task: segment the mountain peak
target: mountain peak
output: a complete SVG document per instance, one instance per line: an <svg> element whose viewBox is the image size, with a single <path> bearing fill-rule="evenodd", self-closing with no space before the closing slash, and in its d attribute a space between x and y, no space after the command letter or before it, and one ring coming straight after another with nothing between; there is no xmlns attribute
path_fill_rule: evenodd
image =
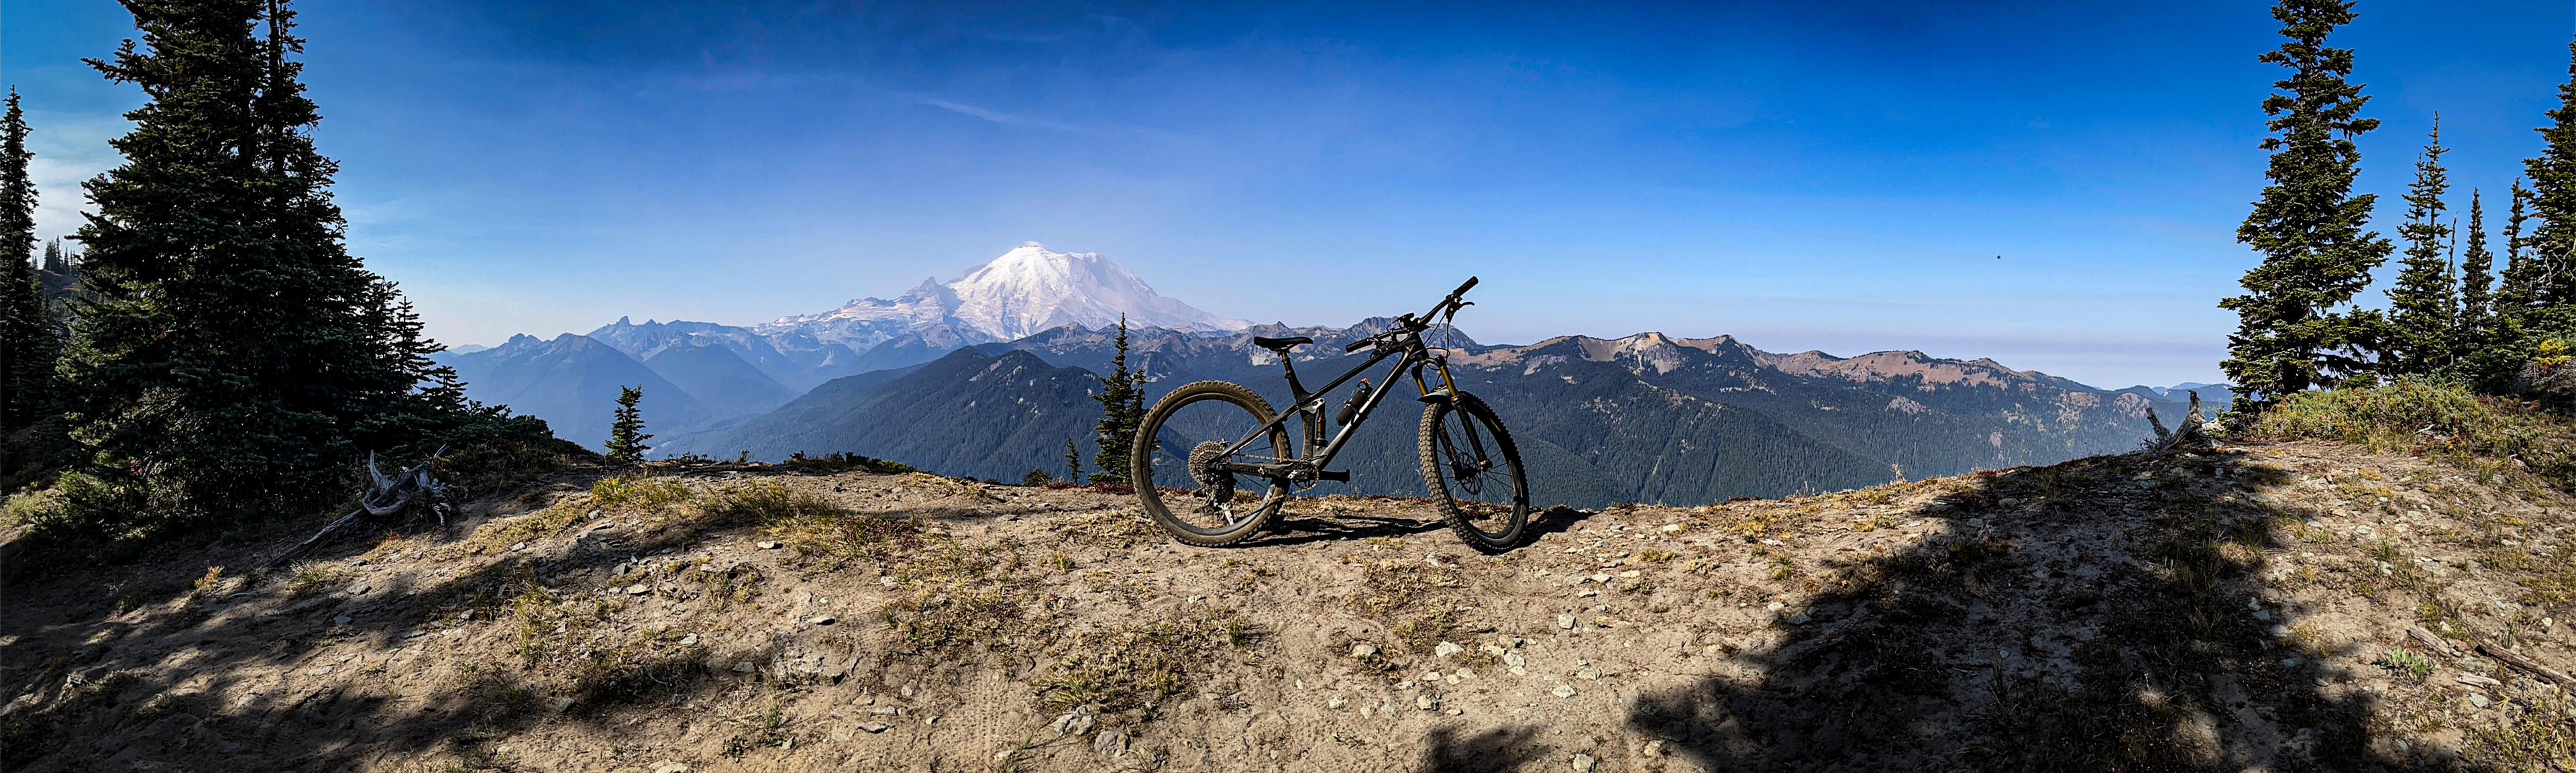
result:
<svg viewBox="0 0 2576 773"><path fill-rule="evenodd" d="M1189 332L1230 332L1248 327L1247 322L1219 317L1159 294L1135 274L1096 253L1057 252L1031 240L969 270L953 282L939 283L934 277L896 299L862 298L826 314L786 317L760 327L764 331L801 329L823 340L868 346L927 325L944 325L986 341L1010 341L1070 323L1093 328L1115 325L1123 313L1133 327L1149 326Z"/></svg>

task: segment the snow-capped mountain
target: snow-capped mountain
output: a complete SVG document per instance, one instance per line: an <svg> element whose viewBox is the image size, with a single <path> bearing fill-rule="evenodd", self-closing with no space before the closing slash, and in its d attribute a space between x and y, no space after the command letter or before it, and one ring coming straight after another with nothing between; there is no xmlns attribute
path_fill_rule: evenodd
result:
<svg viewBox="0 0 2576 773"><path fill-rule="evenodd" d="M1220 317L1159 294L1132 272L1094 253L1060 253L1032 240L944 284L933 278L894 300L863 298L828 313L786 317L754 328L764 334L798 332L860 350L913 334L951 348L964 344L1013 340L1072 323L1094 328L1115 324L1123 312L1131 327L1156 327L1185 332L1229 332L1250 326L1248 322Z"/></svg>

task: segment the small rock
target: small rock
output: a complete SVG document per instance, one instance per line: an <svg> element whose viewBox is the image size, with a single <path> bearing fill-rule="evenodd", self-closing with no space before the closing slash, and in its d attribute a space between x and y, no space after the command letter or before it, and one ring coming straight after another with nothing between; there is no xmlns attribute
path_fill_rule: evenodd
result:
<svg viewBox="0 0 2576 773"><path fill-rule="evenodd" d="M901 707L879 707L871 710L871 713L879 715L901 715Z"/></svg>
<svg viewBox="0 0 2576 773"><path fill-rule="evenodd" d="M558 697L552 701L553 710L558 713L565 711L576 703L576 699L569 697Z"/></svg>
<svg viewBox="0 0 2576 773"><path fill-rule="evenodd" d="M1338 695L1330 697L1327 702L1328 709L1339 709L1347 706L1347 701L1345 697Z"/></svg>
<svg viewBox="0 0 2576 773"><path fill-rule="evenodd" d="M327 675L332 673L334 667L329 665L325 665L309 669L306 673L309 675Z"/></svg>
<svg viewBox="0 0 2576 773"><path fill-rule="evenodd" d="M1097 718L1096 713L1087 707L1082 707L1061 716L1052 724L1058 737L1083 735L1093 728Z"/></svg>
<svg viewBox="0 0 2576 773"><path fill-rule="evenodd" d="M1570 630L1575 628L1576 622L1575 616L1571 614L1559 614L1556 619L1557 628Z"/></svg>
<svg viewBox="0 0 2576 773"><path fill-rule="evenodd" d="M1680 523L1672 523L1660 527L1660 531L1668 533L1675 533L1683 531L1686 527Z"/></svg>
<svg viewBox="0 0 2576 773"><path fill-rule="evenodd" d="M524 541L513 544L510 548L510 551L517 552L525 550L528 544Z"/></svg>
<svg viewBox="0 0 2576 773"><path fill-rule="evenodd" d="M2485 695L2477 693L2472 693L2467 697L2472 706L2479 709L2484 709L2490 706L2491 702Z"/></svg>
<svg viewBox="0 0 2576 773"><path fill-rule="evenodd" d="M1372 656L1378 653L1378 649L1374 645L1363 643L1358 644L1354 644L1351 650L1351 656L1363 658Z"/></svg>
<svg viewBox="0 0 2576 773"><path fill-rule="evenodd" d="M336 626L345 626L350 624L353 620L352 616L344 613L333 618L333 624Z"/></svg>
<svg viewBox="0 0 2576 773"><path fill-rule="evenodd" d="M1809 615L1806 611L1802 610L1786 617L1785 622L1794 625L1802 625L1808 623L1811 619Z"/></svg>
<svg viewBox="0 0 2576 773"><path fill-rule="evenodd" d="M1597 590L1587 589L1576 592L1576 597L1583 598L1595 597L1599 595Z"/></svg>
<svg viewBox="0 0 2576 773"><path fill-rule="evenodd" d="M1608 574L1595 574L1589 578L1591 581L1596 582L1605 583L1613 577Z"/></svg>
<svg viewBox="0 0 2576 773"><path fill-rule="evenodd" d="M1576 674L1576 678L1592 681L1597 681L1602 675L1602 670L1596 666L1587 666L1578 670Z"/></svg>
<svg viewBox="0 0 2576 773"><path fill-rule="evenodd" d="M1571 698L1578 694L1578 690L1569 684L1560 684L1551 691L1551 694L1560 698Z"/></svg>
<svg viewBox="0 0 2576 773"><path fill-rule="evenodd" d="M686 635L679 641L679 645L683 647L696 646L700 640L698 634L692 633Z"/></svg>
<svg viewBox="0 0 2576 773"><path fill-rule="evenodd" d="M783 547L782 543L775 541L761 541L756 544L761 549L767 550L772 549L779 549Z"/></svg>
<svg viewBox="0 0 2576 773"><path fill-rule="evenodd" d="M731 670L738 673L751 673L757 669L757 665L752 662L745 661L734 664Z"/></svg>
<svg viewBox="0 0 2576 773"><path fill-rule="evenodd" d="M352 585L347 590L347 594L352 596L363 595L367 593L371 590L371 585L361 582Z"/></svg>
<svg viewBox="0 0 2576 773"><path fill-rule="evenodd" d="M623 589L627 595L642 595L648 593L650 590L648 586L643 584L635 584Z"/></svg>
<svg viewBox="0 0 2576 773"><path fill-rule="evenodd" d="M2501 686L2501 682L2492 678L2475 674L2464 674L2457 677L2457 681L2463 684L2482 686Z"/></svg>
<svg viewBox="0 0 2576 773"><path fill-rule="evenodd" d="M832 625L836 620L833 616L827 615L823 615L810 618L807 622L813 625Z"/></svg>
<svg viewBox="0 0 2576 773"><path fill-rule="evenodd" d="M1505 651L1501 657L1502 661L1508 666L1517 667L1526 666L1525 658L1516 651Z"/></svg>
<svg viewBox="0 0 2576 773"><path fill-rule="evenodd" d="M1418 695L1415 701L1418 709L1426 711L1434 710L1438 708L1439 702L1438 698L1428 693Z"/></svg>
<svg viewBox="0 0 2576 773"><path fill-rule="evenodd" d="M886 730L890 729L890 725L880 722L870 722L857 725L858 729L872 734L881 733Z"/></svg>
<svg viewBox="0 0 2576 773"><path fill-rule="evenodd" d="M1110 757L1119 757L1127 752L1127 737L1123 730L1117 729L1109 729L1102 732L1095 737L1092 747L1095 752Z"/></svg>
<svg viewBox="0 0 2576 773"><path fill-rule="evenodd" d="M1450 642L1444 641L1438 643L1435 647L1434 652L1435 658L1446 659L1466 651L1464 646Z"/></svg>
<svg viewBox="0 0 2576 773"><path fill-rule="evenodd" d="M691 769L689 766L675 761L665 761L654 768L654 773L690 773Z"/></svg>
<svg viewBox="0 0 2576 773"><path fill-rule="evenodd" d="M1665 746L1665 742L1659 739L1650 741L1643 747L1643 755L1650 758L1661 756Z"/></svg>
<svg viewBox="0 0 2576 773"><path fill-rule="evenodd" d="M1589 773L1595 769L1597 762L1594 757L1584 754L1576 754L1572 759L1573 769L1579 773Z"/></svg>
<svg viewBox="0 0 2576 773"><path fill-rule="evenodd" d="M1621 572L1618 576L1622 578L1634 579L1642 576L1641 570L1629 570Z"/></svg>

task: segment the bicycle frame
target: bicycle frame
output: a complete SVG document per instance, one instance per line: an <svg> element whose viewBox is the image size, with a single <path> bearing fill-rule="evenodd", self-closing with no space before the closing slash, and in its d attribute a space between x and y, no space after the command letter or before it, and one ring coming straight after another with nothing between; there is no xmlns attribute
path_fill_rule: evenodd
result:
<svg viewBox="0 0 2576 773"><path fill-rule="evenodd" d="M1444 356L1431 355L1420 336L1428 324L1416 328L1408 316L1398 323L1408 328L1380 343L1372 357L1312 393L1305 390L1295 374L1289 352L1279 352L1296 403L1266 424L1256 428L1228 446L1224 453L1233 454L1293 418L1302 418L1305 438L1299 458L1268 464L1223 463L1218 468L1231 472L1297 481L1334 480L1348 481L1347 473L1329 477L1323 470L1392 390L1382 386L1373 391L1355 414L1318 450L1322 409L1327 396L1335 389L1390 357L1399 360L1386 374L1385 385L1409 371L1422 401L1453 398L1457 393ZM1433 390L1421 370L1427 366L1437 370L1441 389ZM1478 439L1478 456L1484 452Z"/></svg>

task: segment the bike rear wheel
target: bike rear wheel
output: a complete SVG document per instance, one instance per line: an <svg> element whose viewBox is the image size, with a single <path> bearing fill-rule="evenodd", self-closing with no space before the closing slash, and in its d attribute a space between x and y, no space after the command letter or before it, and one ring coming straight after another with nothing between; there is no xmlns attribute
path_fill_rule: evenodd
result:
<svg viewBox="0 0 2576 773"><path fill-rule="evenodd" d="M1511 437L1487 405L1473 395L1459 394L1453 400L1433 402L1426 407L1417 442L1424 479L1434 502L1453 531L1470 546L1484 552L1501 552L1515 547L1523 537L1529 516L1528 489L1523 466Z"/></svg>
<svg viewBox="0 0 2576 773"><path fill-rule="evenodd" d="M1242 386L1223 381L1202 381L1185 385L1164 396L1145 416L1131 451L1131 466L1140 503L1159 528L1184 544L1213 547L1235 544L1261 531L1282 507L1290 491L1286 481L1279 479L1245 479L1238 474L1212 469L1217 464L1276 464L1294 460L1294 448L1284 427L1270 425L1276 414L1261 396Z"/></svg>

